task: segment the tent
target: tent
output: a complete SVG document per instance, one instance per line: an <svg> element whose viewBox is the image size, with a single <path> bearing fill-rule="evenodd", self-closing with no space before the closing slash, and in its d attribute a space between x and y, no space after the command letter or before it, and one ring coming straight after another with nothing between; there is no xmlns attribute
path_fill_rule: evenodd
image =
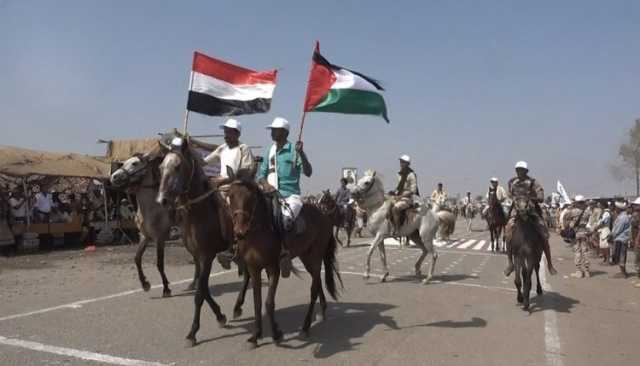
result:
<svg viewBox="0 0 640 366"><path fill-rule="evenodd" d="M104 179L109 177L110 171L110 165L102 159L86 155L71 153L59 153L27 149L9 146L0 145L0 173L16 177L22 177L30 175L37 175L67 177L98 178Z"/></svg>

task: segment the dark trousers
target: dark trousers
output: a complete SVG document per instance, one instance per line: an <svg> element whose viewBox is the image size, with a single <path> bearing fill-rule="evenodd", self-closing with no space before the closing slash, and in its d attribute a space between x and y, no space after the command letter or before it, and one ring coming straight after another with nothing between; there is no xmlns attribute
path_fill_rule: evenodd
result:
<svg viewBox="0 0 640 366"><path fill-rule="evenodd" d="M625 242L619 241L615 241L614 244L614 249L613 254L612 263L620 265L621 268L626 268L627 254L627 243Z"/></svg>

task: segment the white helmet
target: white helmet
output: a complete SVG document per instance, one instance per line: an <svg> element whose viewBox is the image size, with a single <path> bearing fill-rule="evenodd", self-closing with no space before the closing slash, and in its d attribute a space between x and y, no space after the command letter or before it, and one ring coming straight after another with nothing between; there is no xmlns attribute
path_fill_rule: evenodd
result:
<svg viewBox="0 0 640 366"><path fill-rule="evenodd" d="M528 170L528 165L526 161L518 161L515 166L516 169L520 168Z"/></svg>
<svg viewBox="0 0 640 366"><path fill-rule="evenodd" d="M498 182L498 178L496 177L492 177L490 180L490 182Z"/></svg>
<svg viewBox="0 0 640 366"><path fill-rule="evenodd" d="M411 162L411 160L410 156L406 155L402 155L399 159L402 161L409 163Z"/></svg>
<svg viewBox="0 0 640 366"><path fill-rule="evenodd" d="M639 197L635 199L632 204L635 205L640 205L640 197Z"/></svg>
<svg viewBox="0 0 640 366"><path fill-rule="evenodd" d="M574 199L575 202L583 202L585 201L585 197L581 195L576 195Z"/></svg>

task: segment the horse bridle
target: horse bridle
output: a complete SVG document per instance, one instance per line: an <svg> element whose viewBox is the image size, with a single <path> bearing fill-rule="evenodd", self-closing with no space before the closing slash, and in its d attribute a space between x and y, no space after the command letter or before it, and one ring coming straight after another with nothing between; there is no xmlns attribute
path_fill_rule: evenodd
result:
<svg viewBox="0 0 640 366"><path fill-rule="evenodd" d="M248 228L245 234L247 234L254 231L253 224L254 219L258 204L258 200L262 198L260 197L259 193L259 189L257 186L255 189L256 198L255 196L253 207L249 216ZM243 216L247 214L246 213L245 211L241 209L237 209L239 210L234 210L232 213L232 221L235 216L238 213L242 214Z"/></svg>

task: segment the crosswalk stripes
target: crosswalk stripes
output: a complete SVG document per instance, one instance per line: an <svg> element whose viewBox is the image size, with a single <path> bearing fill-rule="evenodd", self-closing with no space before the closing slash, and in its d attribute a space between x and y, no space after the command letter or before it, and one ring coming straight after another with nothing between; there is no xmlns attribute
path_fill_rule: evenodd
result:
<svg viewBox="0 0 640 366"><path fill-rule="evenodd" d="M486 241L484 240L480 240L473 248L473 250L479 250L485 245Z"/></svg>
<svg viewBox="0 0 640 366"><path fill-rule="evenodd" d="M459 249L466 249L476 242L477 241L472 239L465 242L457 247Z"/></svg>

